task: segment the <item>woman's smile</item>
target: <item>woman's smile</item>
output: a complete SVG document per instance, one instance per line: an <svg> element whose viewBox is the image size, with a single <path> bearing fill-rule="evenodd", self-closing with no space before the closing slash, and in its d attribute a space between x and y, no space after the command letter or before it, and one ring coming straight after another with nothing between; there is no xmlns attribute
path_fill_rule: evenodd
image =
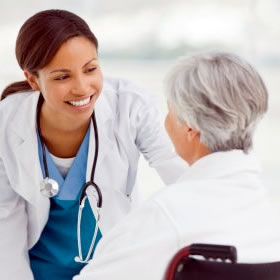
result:
<svg viewBox="0 0 280 280"><path fill-rule="evenodd" d="M86 110L90 108L91 109L95 102L98 96L97 94L94 94L92 95L78 99L74 100L70 100L65 102L66 104L72 107L72 109L81 111L82 110Z"/></svg>
<svg viewBox="0 0 280 280"><path fill-rule="evenodd" d="M75 101L70 101L66 102L69 103L74 106L79 107L86 105L90 102L91 97L89 97Z"/></svg>

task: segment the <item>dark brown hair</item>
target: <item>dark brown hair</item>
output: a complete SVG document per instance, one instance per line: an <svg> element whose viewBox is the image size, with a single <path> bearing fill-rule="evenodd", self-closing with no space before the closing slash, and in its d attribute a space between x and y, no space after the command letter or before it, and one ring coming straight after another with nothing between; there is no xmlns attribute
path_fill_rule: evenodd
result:
<svg viewBox="0 0 280 280"><path fill-rule="evenodd" d="M63 10L51 9L52 10L47 10L37 13L31 17L24 23L19 32L16 42L16 58L22 70L26 70L33 74L37 75L37 71L47 65L52 59L62 44L67 41L67 40L76 36L83 36L89 39L95 46L98 50L98 42L95 36L90 29L87 23L80 17L68 11ZM1 100L2 100L9 95L19 92L32 90L27 81L23 81L17 82L11 84L2 91Z"/></svg>

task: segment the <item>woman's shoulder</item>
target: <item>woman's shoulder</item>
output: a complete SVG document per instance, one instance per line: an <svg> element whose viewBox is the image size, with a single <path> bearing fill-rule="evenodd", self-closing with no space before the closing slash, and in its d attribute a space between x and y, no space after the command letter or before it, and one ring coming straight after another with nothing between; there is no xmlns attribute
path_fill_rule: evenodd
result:
<svg viewBox="0 0 280 280"><path fill-rule="evenodd" d="M0 105L0 111L11 109L9 110L17 109L20 103L21 103L24 101L32 98L34 94L35 93L31 91L28 91L24 92L20 92L12 94L8 96L3 100L1 100Z"/></svg>
<svg viewBox="0 0 280 280"><path fill-rule="evenodd" d="M32 105L36 103L38 98L38 95L33 92L29 91L30 92L22 92L10 95L0 102L0 111L1 127L6 126L6 124L8 124L12 123L15 118L22 118L21 114L27 115L31 111L33 106Z"/></svg>

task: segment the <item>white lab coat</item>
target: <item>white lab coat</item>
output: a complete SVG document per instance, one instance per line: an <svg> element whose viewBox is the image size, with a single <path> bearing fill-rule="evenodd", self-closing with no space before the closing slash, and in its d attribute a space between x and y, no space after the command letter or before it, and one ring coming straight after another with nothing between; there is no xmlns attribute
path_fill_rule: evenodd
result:
<svg viewBox="0 0 280 280"><path fill-rule="evenodd" d="M246 155L241 151L236 150L229 152L219 152L206 156L194 163L178 182L164 189L138 209L135 209L105 236L98 245L92 261L82 269L80 276L74 277L75 280L106 280L110 279L119 280L161 280L171 259L178 250L193 243L206 243L232 245L237 247L239 262L259 262L280 261L280 229L279 220L267 197L265 189L259 178L259 168L253 155Z"/></svg>
<svg viewBox="0 0 280 280"><path fill-rule="evenodd" d="M103 235L119 221L130 210L132 203L136 198L135 192L132 192L135 181L139 156L139 151L143 154L151 166L155 168L165 182L170 183L176 179L185 167L182 160L178 158L172 150L170 142L159 120L154 100L142 90L123 80L105 79L103 91L96 105L96 116L99 134L99 154L95 177L95 181L101 189L103 197L103 207L101 213L100 229ZM50 203L49 199L41 195L39 186L43 178L39 161L36 131L36 108L39 94L32 92L12 95L0 102L0 238L0 251L1 279L18 280L29 280L33 279L32 273L29 266L28 250L37 242L48 219ZM94 135L91 125L87 172L87 180L89 180L94 156Z"/></svg>

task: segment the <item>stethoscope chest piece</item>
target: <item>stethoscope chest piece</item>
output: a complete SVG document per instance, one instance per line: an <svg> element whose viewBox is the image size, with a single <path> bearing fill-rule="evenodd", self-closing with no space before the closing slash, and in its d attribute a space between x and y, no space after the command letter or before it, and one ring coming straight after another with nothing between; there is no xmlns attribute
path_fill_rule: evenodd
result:
<svg viewBox="0 0 280 280"><path fill-rule="evenodd" d="M43 180L40 184L40 190L41 194L48 198L53 197L59 192L59 187L58 183L54 180L50 178L47 177L43 179Z"/></svg>

